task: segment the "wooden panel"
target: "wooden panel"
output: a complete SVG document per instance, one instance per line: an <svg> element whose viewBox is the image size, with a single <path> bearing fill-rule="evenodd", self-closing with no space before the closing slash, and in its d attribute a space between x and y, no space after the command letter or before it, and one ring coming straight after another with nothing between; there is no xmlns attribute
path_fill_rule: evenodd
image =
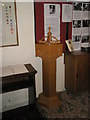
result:
<svg viewBox="0 0 90 120"><path fill-rule="evenodd" d="M2 77L2 90L3 94L5 92L7 92L20 89L30 87L28 86L32 86L33 82L33 79L32 79L35 75L37 71L35 70L31 64L27 64L25 65L29 72L28 73L18 74L8 76L4 77Z"/></svg>
<svg viewBox="0 0 90 120"><path fill-rule="evenodd" d="M88 89L90 93L90 51L88 54Z"/></svg>
<svg viewBox="0 0 90 120"><path fill-rule="evenodd" d="M31 64L25 64L25 66L29 72L27 73L19 74L8 76L2 78L2 91L3 93L8 92L15 90L23 89L24 88L28 88L28 99L29 97L28 105L20 107L13 109L12 109L8 111L3 112L2 115L3 119L6 119L4 120L15 118L17 115L29 113L31 108L37 107L36 106L36 96L35 81L35 75L37 71L35 70ZM11 117L12 115L12 118ZM8 118L9 117L11 118Z"/></svg>
<svg viewBox="0 0 90 120"><path fill-rule="evenodd" d="M65 53L65 88L73 92L74 90L75 92L75 57L73 56L69 53Z"/></svg>
<svg viewBox="0 0 90 120"><path fill-rule="evenodd" d="M63 45L61 44L42 44L36 43L36 56L38 56L42 58L56 58L62 55L63 49Z"/></svg>
<svg viewBox="0 0 90 120"><path fill-rule="evenodd" d="M70 52L65 53L65 88L71 91L75 94L80 93L78 92L86 91L88 88L88 73L89 75L88 70L89 72L88 67L88 53L86 52L78 51L74 51L76 52L68 53Z"/></svg>
<svg viewBox="0 0 90 120"><path fill-rule="evenodd" d="M50 60L52 59L47 59L47 60L45 59L41 60L43 61L43 91L45 96L50 97L56 96L56 62L55 57L54 59Z"/></svg>
<svg viewBox="0 0 90 120"><path fill-rule="evenodd" d="M88 88L88 55L89 54L85 53L82 55L77 56L77 67L76 80L77 84L76 82L77 86L77 89L76 87L77 91L77 92L81 92L87 90Z"/></svg>

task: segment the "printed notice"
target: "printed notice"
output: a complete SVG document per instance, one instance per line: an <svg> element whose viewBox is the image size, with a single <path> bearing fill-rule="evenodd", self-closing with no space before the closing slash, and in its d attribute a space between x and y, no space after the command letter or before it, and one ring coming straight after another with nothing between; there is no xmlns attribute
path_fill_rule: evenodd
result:
<svg viewBox="0 0 90 120"><path fill-rule="evenodd" d="M68 4L63 4L62 7L62 22L72 22L72 5Z"/></svg>
<svg viewBox="0 0 90 120"><path fill-rule="evenodd" d="M80 46L88 46L90 37L89 34L90 19L90 14L89 16L90 10L90 4L88 3L77 2L73 3L73 15L72 30L72 38L74 50L78 50L82 47Z"/></svg>
<svg viewBox="0 0 90 120"><path fill-rule="evenodd" d="M81 20L82 18L82 11L73 11L73 20Z"/></svg>
<svg viewBox="0 0 90 120"><path fill-rule="evenodd" d="M46 37L47 35L49 26L51 27L51 31L53 37L54 36L59 40L60 40L60 5L58 4L44 4L44 33ZM51 39L54 40L53 38Z"/></svg>

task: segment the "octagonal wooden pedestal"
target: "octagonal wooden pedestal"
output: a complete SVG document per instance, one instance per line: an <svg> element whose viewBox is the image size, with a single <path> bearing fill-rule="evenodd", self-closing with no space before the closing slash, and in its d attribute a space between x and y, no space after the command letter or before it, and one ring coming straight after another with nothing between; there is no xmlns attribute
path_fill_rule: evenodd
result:
<svg viewBox="0 0 90 120"><path fill-rule="evenodd" d="M57 95L56 90L56 59L60 56L62 55L63 48L62 44L56 44L58 43L52 44L43 44L37 43L36 46L36 56L38 56L42 58L42 62L43 72L42 70L43 76L42 74L43 78L43 93L40 94L38 100L39 103L49 108L55 107L57 106L61 106L61 103Z"/></svg>

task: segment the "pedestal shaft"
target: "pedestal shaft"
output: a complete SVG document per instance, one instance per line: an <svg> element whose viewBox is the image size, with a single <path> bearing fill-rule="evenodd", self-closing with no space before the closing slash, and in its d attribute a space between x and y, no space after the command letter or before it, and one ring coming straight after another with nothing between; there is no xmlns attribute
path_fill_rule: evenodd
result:
<svg viewBox="0 0 90 120"><path fill-rule="evenodd" d="M63 49L62 44L36 44L36 56L38 56L42 58L42 59L43 75L42 73L43 77L43 93L39 95L38 102L43 105L49 108L49 109L52 108L57 107L55 106L60 106L61 104L61 103L56 94L56 59L60 56L62 55L62 51Z"/></svg>
<svg viewBox="0 0 90 120"><path fill-rule="evenodd" d="M56 95L56 61L54 57L53 59L47 58L49 59L44 59L42 60L43 70L43 94L46 96L50 98L51 97L55 97Z"/></svg>

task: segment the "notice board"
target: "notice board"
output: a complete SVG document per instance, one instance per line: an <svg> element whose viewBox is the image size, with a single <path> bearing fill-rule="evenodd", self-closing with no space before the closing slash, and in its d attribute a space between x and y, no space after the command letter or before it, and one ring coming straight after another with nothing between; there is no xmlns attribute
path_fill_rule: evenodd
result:
<svg viewBox="0 0 90 120"><path fill-rule="evenodd" d="M63 45L63 52L65 52L66 48L66 43L65 42L66 38L66 34L68 34L68 39L71 39L72 37L72 22L69 22L68 25L69 23L68 28L68 32L67 30L66 26L67 27L67 22L62 22L62 5L65 4L71 4L73 3L61 2L36 2L34 3L35 17L35 41L36 43L45 36L44 33L44 4L59 4L60 6L60 40Z"/></svg>

